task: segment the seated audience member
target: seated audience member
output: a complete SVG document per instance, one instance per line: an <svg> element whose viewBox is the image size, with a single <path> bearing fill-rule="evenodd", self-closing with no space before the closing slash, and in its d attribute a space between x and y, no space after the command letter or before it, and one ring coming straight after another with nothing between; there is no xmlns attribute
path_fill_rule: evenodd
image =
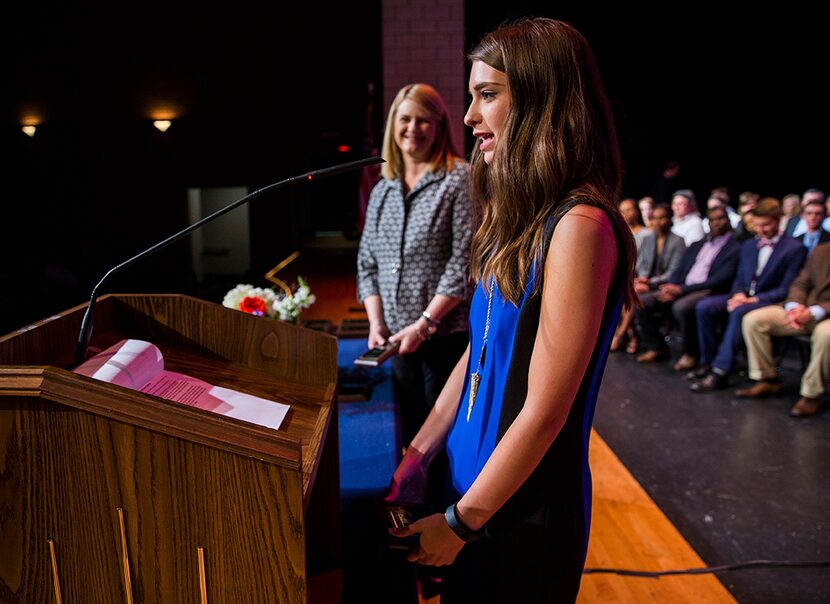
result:
<svg viewBox="0 0 830 604"><path fill-rule="evenodd" d="M636 200L632 198L626 198L619 202L618 207L634 237L637 248L641 245L643 238L648 231L643 222L639 207Z"/></svg>
<svg viewBox="0 0 830 604"><path fill-rule="evenodd" d="M636 360L643 363L669 359L669 349L657 326L657 313L671 309L682 335L683 353L673 369L680 371L692 369L696 364L699 355L695 305L706 296L727 292L734 279L741 247L734 239L733 230L725 210L720 206L709 209L707 214L711 227L709 235L687 248L678 267L666 283L660 285L656 291L649 291L639 296L643 307L635 309L635 320L641 344L646 350Z"/></svg>
<svg viewBox="0 0 830 604"><path fill-rule="evenodd" d="M786 233L786 228L791 220L798 221L800 217L801 207L801 197L797 194L792 193L782 197L782 214L780 231Z"/></svg>
<svg viewBox="0 0 830 604"><path fill-rule="evenodd" d="M661 284L666 282L679 265L686 247L681 237L672 232L672 212L668 205L662 204L655 206L652 218L653 227L643 238L637 258L635 283L640 285L638 293L642 293L656 289Z"/></svg>
<svg viewBox="0 0 830 604"><path fill-rule="evenodd" d="M801 211L810 203L817 200L823 204L826 200L826 196L824 192L818 189L812 188L805 191L801 199ZM807 226L802 216L797 220L790 220L784 233L792 237L797 237L806 232Z"/></svg>
<svg viewBox="0 0 830 604"><path fill-rule="evenodd" d="M741 221L741 217L729 204L721 195L716 195L710 197L707 201L707 211L714 208L722 208L726 213L732 228L733 229L737 228ZM710 231L708 216L703 218L702 225L704 232L708 234Z"/></svg>
<svg viewBox="0 0 830 604"><path fill-rule="evenodd" d="M638 254L644 238L651 231L643 225L638 203L633 198L622 199L618 207L634 237L636 247ZM616 352L622 345L624 340L627 340L629 345L625 350L633 354L637 348L637 340L634 328L630 321L631 316L629 310L624 310L611 344L611 351Z"/></svg>
<svg viewBox="0 0 830 604"><path fill-rule="evenodd" d="M801 218L805 225L806 231L802 234L796 237L807 249L809 254L817 245L830 242L830 233L821 226L826 217L826 211L825 204L818 200L812 200L802 207Z"/></svg>
<svg viewBox="0 0 830 604"><path fill-rule="evenodd" d="M649 196L644 196L638 201L638 205L643 222L646 228L651 228L651 223L652 215L655 204L655 202L653 198Z"/></svg>
<svg viewBox="0 0 830 604"><path fill-rule="evenodd" d="M672 210L674 214L672 232L683 238L686 247L703 238L705 234L703 229L701 217L697 210L697 206L694 193L688 189L682 189L675 192L671 204Z"/></svg>
<svg viewBox="0 0 830 604"><path fill-rule="evenodd" d="M756 207L760 197L757 193L750 191L745 191L739 195L739 199L738 212L741 217L741 223L735 229L736 238L740 243L752 238L756 235L752 230L752 210Z"/></svg>
<svg viewBox="0 0 830 604"><path fill-rule="evenodd" d="M639 254L640 247L643 243L643 239L650 231L643 223L643 219L637 199L628 198L622 200L619 204L620 211L634 238L634 243ZM637 352L637 338L630 320L626 321L622 317L618 326L625 325L619 332L619 337L615 331L611 344L611 351L615 352L620 349L624 340L628 340L631 350L626 347L626 352L634 353ZM653 206L648 206L649 216L651 216ZM652 199L649 197L643 197L643 199Z"/></svg>
<svg viewBox="0 0 830 604"><path fill-rule="evenodd" d="M800 242L779 233L780 217L780 202L773 198L763 198L754 209L752 228L757 235L755 239L746 241L742 244L736 277L730 293L706 297L696 305L701 367L689 376L700 380L689 385L693 392L706 392L726 387L727 376L732 367L735 354L742 342L741 320L748 312L783 300L791 284L803 266L807 250ZM725 318L726 324L720 344L717 339L718 328Z"/></svg>
<svg viewBox="0 0 830 604"><path fill-rule="evenodd" d="M790 411L791 415L798 417L812 416L820 411L825 382L830 378L830 321L826 320L830 311L830 243L824 243L815 248L808 258L806 264L789 289L787 300L784 305L773 305L752 311L744 317L742 329L747 348L749 367L749 377L756 382L751 387L737 390L735 394L740 397L755 398L777 393L780 389L773 356L771 336L811 335L811 353L810 362L801 379L800 397Z"/></svg>
<svg viewBox="0 0 830 604"><path fill-rule="evenodd" d="M635 291L640 295L655 289L667 281L669 277L679 265L685 250L683 239L671 232L671 209L665 204L655 206L652 218L652 229L648 231L638 249L635 271ZM630 309L623 312L617 329L612 340L611 351L620 349L624 339L628 338L627 352L631 354L637 352L638 344L632 325L633 314Z"/></svg>

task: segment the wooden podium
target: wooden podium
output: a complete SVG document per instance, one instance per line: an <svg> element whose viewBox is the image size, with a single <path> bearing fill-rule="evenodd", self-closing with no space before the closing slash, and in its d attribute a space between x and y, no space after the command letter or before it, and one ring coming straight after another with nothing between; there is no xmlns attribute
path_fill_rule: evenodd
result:
<svg viewBox="0 0 830 604"><path fill-rule="evenodd" d="M339 492L335 407L337 341L332 336L269 319L259 318L189 297L176 295L109 295L98 300L91 350L104 349L126 337L151 341L162 350L166 369L291 405L280 430L272 430L81 376L69 371L85 304L0 338L0 602L51 602L290 603L307 601L309 566L334 565L339 554Z"/></svg>

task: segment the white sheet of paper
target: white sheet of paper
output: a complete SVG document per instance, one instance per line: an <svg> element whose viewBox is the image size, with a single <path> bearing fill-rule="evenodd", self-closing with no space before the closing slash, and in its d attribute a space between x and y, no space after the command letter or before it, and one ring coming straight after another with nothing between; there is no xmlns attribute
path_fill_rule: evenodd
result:
<svg viewBox="0 0 830 604"><path fill-rule="evenodd" d="M75 369L76 373L180 403L274 429L279 428L290 407L286 405L234 390L212 385L200 379L183 374L164 370L163 358L159 349L150 342L129 339L122 341L93 357Z"/></svg>
<svg viewBox="0 0 830 604"><path fill-rule="evenodd" d="M199 379L175 372L161 371L140 389L142 392L227 416L275 429L279 428L289 408L289 406L237 391L212 385Z"/></svg>

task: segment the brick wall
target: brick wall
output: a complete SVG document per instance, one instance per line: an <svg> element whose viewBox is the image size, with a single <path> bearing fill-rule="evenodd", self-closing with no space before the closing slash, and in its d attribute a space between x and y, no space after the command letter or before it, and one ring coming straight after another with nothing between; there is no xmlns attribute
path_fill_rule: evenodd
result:
<svg viewBox="0 0 830 604"><path fill-rule="evenodd" d="M464 154L464 134L463 117L466 110L466 82L464 28L464 0L382 0L384 116L399 89L408 83L425 82L435 87L447 103L452 121L452 134L458 149Z"/></svg>

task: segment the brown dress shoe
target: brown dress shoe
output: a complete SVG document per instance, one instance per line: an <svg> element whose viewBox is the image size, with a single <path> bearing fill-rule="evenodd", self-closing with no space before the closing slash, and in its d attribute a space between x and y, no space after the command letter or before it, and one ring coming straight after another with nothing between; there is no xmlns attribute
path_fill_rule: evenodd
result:
<svg viewBox="0 0 830 604"><path fill-rule="evenodd" d="M669 356L669 352L665 350L648 350L635 358L638 363L648 363L668 360Z"/></svg>
<svg viewBox="0 0 830 604"><path fill-rule="evenodd" d="M759 398L776 394L780 391L781 386L778 383L766 381L759 381L754 383L751 387L735 390L735 396L741 398Z"/></svg>
<svg viewBox="0 0 830 604"><path fill-rule="evenodd" d="M674 364L673 369L676 371L687 371L692 369L696 366L697 362L695 358L688 354L683 354L678 361Z"/></svg>
<svg viewBox="0 0 830 604"><path fill-rule="evenodd" d="M817 398L811 398L802 396L796 403L789 412L791 416L798 417L807 417L817 415L821 409L821 399Z"/></svg>

